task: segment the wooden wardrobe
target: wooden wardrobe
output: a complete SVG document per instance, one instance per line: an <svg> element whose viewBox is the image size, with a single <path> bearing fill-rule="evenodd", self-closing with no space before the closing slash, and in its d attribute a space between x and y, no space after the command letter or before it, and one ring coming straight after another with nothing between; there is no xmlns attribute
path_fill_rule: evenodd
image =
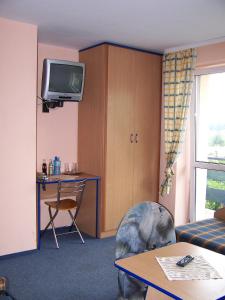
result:
<svg viewBox="0 0 225 300"><path fill-rule="evenodd" d="M158 201L159 177L160 134L161 82L161 67L162 59L161 55L153 54L108 44L103 44L80 52L80 62L84 62L86 66L84 93L83 100L79 103L78 124L78 161L80 170L101 176L100 190L99 237L114 235L122 218L129 208L142 201Z"/></svg>

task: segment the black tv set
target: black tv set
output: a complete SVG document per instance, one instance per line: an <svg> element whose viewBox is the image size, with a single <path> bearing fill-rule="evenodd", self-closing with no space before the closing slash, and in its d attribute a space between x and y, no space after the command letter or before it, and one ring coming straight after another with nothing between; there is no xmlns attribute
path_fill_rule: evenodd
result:
<svg viewBox="0 0 225 300"><path fill-rule="evenodd" d="M82 100L83 91L84 85L85 65L82 63L61 60L49 59L44 59L43 63L42 82L41 96L45 104L46 103L61 103L61 105L54 105L57 106L63 106L63 101L74 101L78 102Z"/></svg>

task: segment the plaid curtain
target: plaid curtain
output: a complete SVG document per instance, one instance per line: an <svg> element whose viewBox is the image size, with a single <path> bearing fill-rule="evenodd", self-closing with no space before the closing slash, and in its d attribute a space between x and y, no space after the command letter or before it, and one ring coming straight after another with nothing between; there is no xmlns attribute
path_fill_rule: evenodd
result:
<svg viewBox="0 0 225 300"><path fill-rule="evenodd" d="M188 49L181 51L165 54L163 58L164 91L164 101L165 139L165 152L167 159L167 163L165 173L165 178L161 186L161 195L163 196L170 193L172 182L172 176L174 175L173 166L180 151L180 146L184 141L185 125L190 102L193 83L193 72L195 67L196 55L195 49Z"/></svg>

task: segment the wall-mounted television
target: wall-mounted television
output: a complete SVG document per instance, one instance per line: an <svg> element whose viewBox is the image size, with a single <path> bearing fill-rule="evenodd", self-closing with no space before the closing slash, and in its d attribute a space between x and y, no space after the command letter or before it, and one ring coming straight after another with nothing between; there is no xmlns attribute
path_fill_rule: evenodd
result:
<svg viewBox="0 0 225 300"><path fill-rule="evenodd" d="M44 59L43 63L42 82L41 98L46 102L48 102L81 101L82 97L84 84L85 66L83 63L69 61L50 59Z"/></svg>

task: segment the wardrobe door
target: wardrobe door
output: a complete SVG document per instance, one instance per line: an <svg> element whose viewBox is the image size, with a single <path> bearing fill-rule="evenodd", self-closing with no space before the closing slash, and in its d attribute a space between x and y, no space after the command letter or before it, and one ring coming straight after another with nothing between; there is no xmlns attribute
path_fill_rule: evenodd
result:
<svg viewBox="0 0 225 300"><path fill-rule="evenodd" d="M106 183L105 206L105 231L116 230L121 219L127 211L132 205L133 174L134 134L133 120L134 116L135 77L135 57L134 52L130 50L112 46L109 46L108 67L108 96L107 119L107 136Z"/></svg>
<svg viewBox="0 0 225 300"><path fill-rule="evenodd" d="M147 200L158 201L159 160L160 150L160 118L161 96L161 56L138 52L136 52L135 59L135 66L136 74L135 83L136 83L134 112L135 126L134 163L134 179L133 204L135 204Z"/></svg>

